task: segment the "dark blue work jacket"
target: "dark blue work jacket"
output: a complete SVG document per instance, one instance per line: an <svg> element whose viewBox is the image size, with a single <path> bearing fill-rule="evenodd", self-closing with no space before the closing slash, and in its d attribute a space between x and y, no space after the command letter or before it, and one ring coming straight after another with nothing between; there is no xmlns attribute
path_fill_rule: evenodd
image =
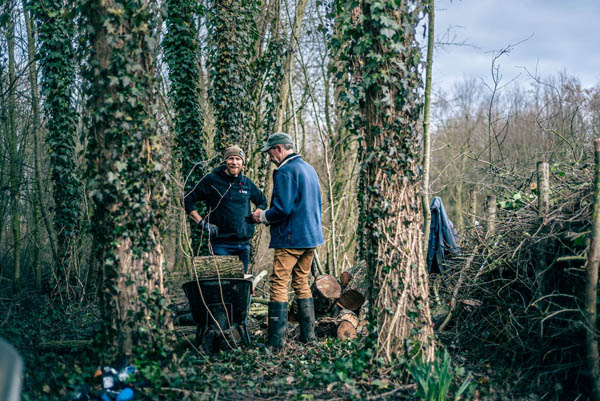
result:
<svg viewBox="0 0 600 401"><path fill-rule="evenodd" d="M255 230L254 224L249 224L244 220L251 212L251 201L257 208L266 209L267 201L264 195L249 178L240 173L236 178L225 173L225 166L219 166L201 180L196 186L184 199L184 207L188 214L195 209L195 202L204 201L207 207L207 214L202 218L218 227L218 237L213 240L216 242L248 242Z"/></svg>

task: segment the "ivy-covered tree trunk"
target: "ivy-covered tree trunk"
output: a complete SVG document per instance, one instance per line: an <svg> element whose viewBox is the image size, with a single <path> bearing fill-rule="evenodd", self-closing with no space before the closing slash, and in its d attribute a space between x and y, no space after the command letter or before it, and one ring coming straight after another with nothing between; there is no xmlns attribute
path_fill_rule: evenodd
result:
<svg viewBox="0 0 600 401"><path fill-rule="evenodd" d="M156 104L154 94L155 63L152 53L156 32L154 3L147 0L113 1L101 2L82 0L80 4L84 20L82 36L87 40L86 68L84 72L84 87L89 118L86 123L88 145L87 162L88 185L95 207L92 224L97 257L102 258L103 282L101 307L107 358L144 349L150 352L160 352L171 323L163 301L163 270L164 260L159 229L165 208L166 191L165 182L165 167L161 162L161 145L154 117Z"/></svg>
<svg viewBox="0 0 600 401"><path fill-rule="evenodd" d="M79 231L80 211L80 196L79 181L76 177L75 148L75 138L77 127L77 115L73 100L75 80L75 54L73 48L74 30L72 2L61 0L42 0L30 3L37 22L39 36L39 58L42 76L42 93L44 97L43 108L46 118L46 141L49 150L54 200L54 226L57 237L56 281L54 291L69 290L70 264L73 256L74 242Z"/></svg>
<svg viewBox="0 0 600 401"><path fill-rule="evenodd" d="M260 52L253 65L254 82L252 93L254 108L254 113L252 121L252 140L249 145L248 164L248 174L259 187L265 189L264 193L271 193L266 187L271 183L268 179L270 163L266 157L259 151L269 135L274 132L277 118L277 105L281 102L279 98L283 77L284 52L286 45L281 36L280 0L270 0L266 16L269 21L269 30L263 34L268 36L266 50Z"/></svg>
<svg viewBox="0 0 600 401"><path fill-rule="evenodd" d="M420 355L429 361L434 356L434 340L428 300L428 279L424 264L422 228L423 220L420 196L420 136L417 129L422 103L419 90L422 84L418 68L420 51L415 40L415 30L424 6L423 1L363 0L358 7L350 7L351 13L346 12L350 5L340 0L336 6L342 30L340 46L347 54L342 58L352 70L348 89L341 94L341 99L346 103L348 123L361 136L358 151L361 164L359 190L360 215L359 220L360 256L367 261L372 287L370 291L371 318L378 326L378 352L390 362L396 354Z"/></svg>
<svg viewBox="0 0 600 401"><path fill-rule="evenodd" d="M196 39L197 31L195 20L195 10L197 10L197 2L190 0L167 0L167 14L166 18L167 30L163 43L166 61L169 67L170 90L169 95L174 107L175 125L175 162L179 165L181 176L184 181L183 193L181 198L190 192L206 173L207 156L206 151L206 141L203 135L203 126L204 122L202 110L200 104L200 92L199 47ZM192 248L195 252L200 248L201 230L196 224L191 224L191 240Z"/></svg>
<svg viewBox="0 0 600 401"><path fill-rule="evenodd" d="M207 10L207 21L209 33L209 54L208 63L211 82L209 89L210 102L215 114L215 124L214 149L219 156L224 149L232 144L237 144L248 154L250 120L252 105L250 93L253 85L251 63L254 57L254 48L258 35L256 22L259 12L256 0L209 0Z"/></svg>
<svg viewBox="0 0 600 401"><path fill-rule="evenodd" d="M278 105L277 109L276 128L277 131L282 131L284 126L285 118L285 114L288 104L288 97L294 96L291 92L292 72L293 74L294 61L300 38L302 25L302 21L307 3L307 0L298 0L295 7L295 16L289 41L288 40L289 45L285 55L285 61L282 80L280 87L280 92Z"/></svg>

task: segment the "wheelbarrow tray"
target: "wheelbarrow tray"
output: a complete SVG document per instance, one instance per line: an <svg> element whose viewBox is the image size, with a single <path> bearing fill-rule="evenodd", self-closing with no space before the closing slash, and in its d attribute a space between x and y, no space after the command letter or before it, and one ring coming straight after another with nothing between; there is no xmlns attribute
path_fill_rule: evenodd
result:
<svg viewBox="0 0 600 401"><path fill-rule="evenodd" d="M193 319L199 327L205 327L215 323L215 319L224 328L229 328L229 324L245 324L248 316L250 305L252 285L252 281L244 279L229 279L210 279L186 282L183 286L184 291L189 301Z"/></svg>

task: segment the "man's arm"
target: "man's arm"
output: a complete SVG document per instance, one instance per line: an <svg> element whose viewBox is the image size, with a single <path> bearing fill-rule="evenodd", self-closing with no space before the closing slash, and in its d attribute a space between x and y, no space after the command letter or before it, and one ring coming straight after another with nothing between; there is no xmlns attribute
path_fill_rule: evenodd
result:
<svg viewBox="0 0 600 401"><path fill-rule="evenodd" d="M185 196L183 200L184 208L187 213L197 224L202 218L196 210L195 202L200 201L205 199L204 190L204 183L205 185L204 179L196 185L194 189Z"/></svg>
<svg viewBox="0 0 600 401"><path fill-rule="evenodd" d="M274 183L273 197L270 208L268 210L253 214L253 218L257 223L270 224L275 224L291 214L297 194L295 178L290 175L282 175L278 175Z"/></svg>
<svg viewBox="0 0 600 401"><path fill-rule="evenodd" d="M202 219L202 218L198 212L198 211L194 209L189 214L190 218L196 223L199 224Z"/></svg>

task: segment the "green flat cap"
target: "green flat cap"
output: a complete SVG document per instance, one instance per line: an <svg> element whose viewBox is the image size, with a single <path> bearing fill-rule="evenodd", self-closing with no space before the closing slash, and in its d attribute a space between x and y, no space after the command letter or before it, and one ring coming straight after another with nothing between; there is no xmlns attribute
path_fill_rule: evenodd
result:
<svg viewBox="0 0 600 401"><path fill-rule="evenodd" d="M268 137L267 141L260 151L265 152L266 152L270 149L276 145L281 144L293 144L292 138L287 133L279 132L277 133L272 134Z"/></svg>

